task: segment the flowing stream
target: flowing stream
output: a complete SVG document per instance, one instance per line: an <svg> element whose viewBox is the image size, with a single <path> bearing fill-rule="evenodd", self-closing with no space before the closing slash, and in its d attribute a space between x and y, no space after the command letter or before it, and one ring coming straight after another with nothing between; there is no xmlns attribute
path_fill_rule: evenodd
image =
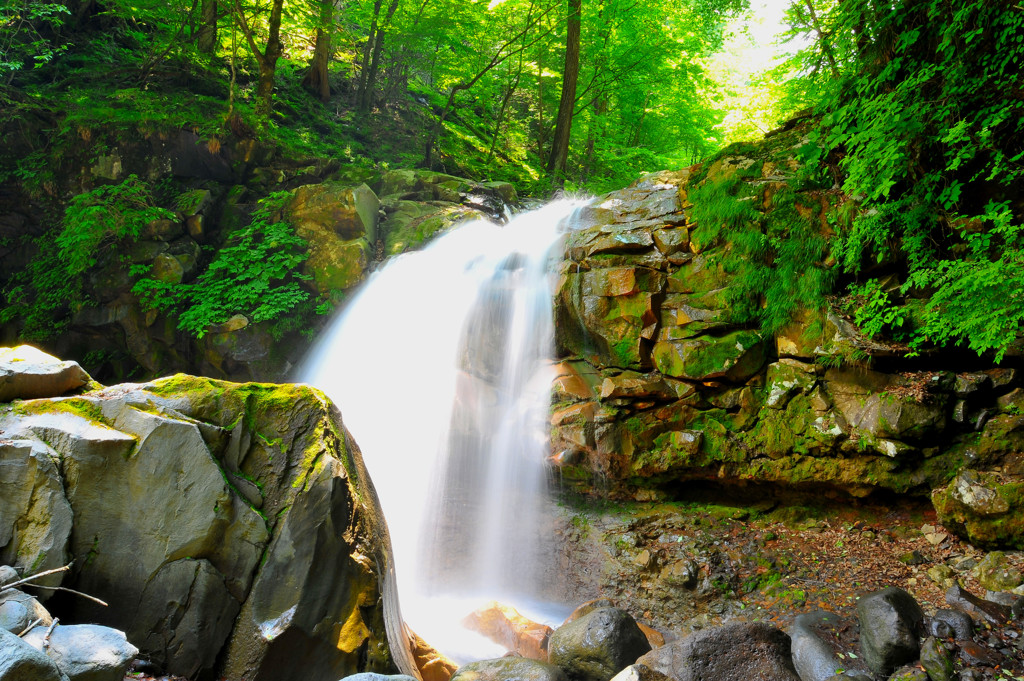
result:
<svg viewBox="0 0 1024 681"><path fill-rule="evenodd" d="M414 632L459 662L502 655L505 649L462 628L458 621L488 600L497 599L540 621L557 620L565 614L562 608L537 605L539 567L544 557L539 541L538 516L546 494L543 460L548 454L548 416L553 348L552 299L552 259L560 256L560 237L580 203L562 200L514 218L505 226L482 220L462 225L432 242L425 250L398 256L373 276L320 338L299 379L322 388L339 405L345 422L360 447L382 504L391 535L402 613Z"/></svg>

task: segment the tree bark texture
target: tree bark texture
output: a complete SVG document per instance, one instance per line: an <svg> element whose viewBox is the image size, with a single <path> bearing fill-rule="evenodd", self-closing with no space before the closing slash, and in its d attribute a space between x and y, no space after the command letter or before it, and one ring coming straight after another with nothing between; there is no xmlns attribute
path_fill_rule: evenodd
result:
<svg viewBox="0 0 1024 681"><path fill-rule="evenodd" d="M334 17L334 0L321 0L319 22L316 33L314 52L303 80L303 85L316 94L323 103L328 102L331 94L328 76L328 68L330 59Z"/></svg>

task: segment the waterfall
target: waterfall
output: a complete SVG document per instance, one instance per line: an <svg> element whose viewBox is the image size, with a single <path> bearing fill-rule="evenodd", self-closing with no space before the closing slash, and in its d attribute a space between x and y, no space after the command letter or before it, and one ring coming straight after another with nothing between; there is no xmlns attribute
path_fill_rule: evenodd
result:
<svg viewBox="0 0 1024 681"><path fill-rule="evenodd" d="M299 378L322 389L339 405L345 422L359 446L378 493L391 534L402 610L411 628L442 651L458 659L492 657L505 651L459 628L459 620L487 600L498 599L530 612L528 599L537 592L538 541L537 515L545 496L544 460L548 453L548 416L553 348L552 299L552 266L561 234L579 202L560 201L517 216L504 226L481 220L459 226L420 251L398 256L372 276L318 341Z"/></svg>

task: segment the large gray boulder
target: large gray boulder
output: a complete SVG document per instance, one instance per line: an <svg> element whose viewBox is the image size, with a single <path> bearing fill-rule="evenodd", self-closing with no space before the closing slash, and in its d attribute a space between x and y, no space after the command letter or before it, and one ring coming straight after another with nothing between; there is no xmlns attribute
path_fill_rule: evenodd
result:
<svg viewBox="0 0 1024 681"><path fill-rule="evenodd" d="M496 659L472 662L460 667L451 678L451 681L568 681L565 673L557 666L540 661L517 657L505 657Z"/></svg>
<svg viewBox="0 0 1024 681"><path fill-rule="evenodd" d="M790 637L780 630L764 623L737 623L700 631L681 640L654 650L640 658L637 662L663 674L676 681L748 681L752 679L770 679L774 681L800 681L792 662Z"/></svg>
<svg viewBox="0 0 1024 681"><path fill-rule="evenodd" d="M104 609L85 599L70 599L65 615L69 621L94 622L118 629L150 659L178 675L190 677L220 675L230 678L329 681L360 671L415 671L397 610L386 529L362 460L336 409L323 394L307 386L241 385L178 375L143 385L114 386L74 397L20 402L17 410L0 408L0 430L17 445L0 451L21 466L21 488L47 490L74 515L66 557L75 563L64 584L111 603ZM24 494L7 498L5 489L1 531L28 526L40 537L51 527Z"/></svg>
<svg viewBox="0 0 1024 681"><path fill-rule="evenodd" d="M37 627L24 636L23 640L29 645L48 656L71 681L122 681L132 661L138 653L138 649L127 641L123 632L108 627L93 625L57 625L53 629Z"/></svg>
<svg viewBox="0 0 1024 681"><path fill-rule="evenodd" d="M901 666L917 659L920 649L919 636L923 629L924 614L920 606L909 593L895 586L863 596L857 604L861 649L866 664L877 674L888 675Z"/></svg>
<svg viewBox="0 0 1024 681"><path fill-rule="evenodd" d="M651 649L649 642L633 618L626 612L618 608L610 607L594 610L558 628L551 634L548 644L548 661L561 668L570 679L581 681L607 681Z"/></svg>
<svg viewBox="0 0 1024 681"><path fill-rule="evenodd" d="M28 399L58 396L81 387L91 380L89 376L76 362L62 361L28 345L0 348L0 402L9 402L16 399Z"/></svg>
<svg viewBox="0 0 1024 681"><path fill-rule="evenodd" d="M62 675L53 661L14 634L0 628L0 678L4 681L68 681L66 676Z"/></svg>

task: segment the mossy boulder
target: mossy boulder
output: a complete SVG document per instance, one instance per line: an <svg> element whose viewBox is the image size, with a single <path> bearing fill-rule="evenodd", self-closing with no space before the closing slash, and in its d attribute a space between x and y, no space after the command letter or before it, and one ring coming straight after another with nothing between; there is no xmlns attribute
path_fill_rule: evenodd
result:
<svg viewBox="0 0 1024 681"><path fill-rule="evenodd" d="M754 331L741 330L721 336L702 336L697 338L674 341L660 341L653 347L654 366L663 374L676 378L700 381L715 379L723 379L734 382L745 381L760 370L765 360L765 349L763 339L760 334Z"/></svg>
<svg viewBox="0 0 1024 681"><path fill-rule="evenodd" d="M420 249L433 238L463 222L487 217L483 212L469 207L438 201L425 202L402 200L397 201L385 200L384 205L386 217L380 226L380 233L384 239L385 255L396 255L407 251Z"/></svg>
<svg viewBox="0 0 1024 681"><path fill-rule="evenodd" d="M333 680L358 671L394 671L387 631L399 632L396 618L386 621L385 602L393 606L386 529L358 450L328 399L310 387L231 383L179 375L144 384L97 388L75 397L28 400L0 406L0 426L9 438L26 444L3 455L23 454L25 463L54 461L65 501L75 517L66 551L76 566L64 583L110 602L110 609L79 598L69 604L68 619L98 622L124 630L149 658L184 676L220 674L229 678ZM15 507L0 515L17 529L37 515L30 500L4 496ZM409 670L405 640L396 636L398 657ZM57 547L52 559L64 560Z"/></svg>
<svg viewBox="0 0 1024 681"><path fill-rule="evenodd" d="M338 182L325 182L320 184L306 185L295 189L284 210L284 215L295 227L301 237L304 230L333 232L342 240L364 238L372 242L376 239L376 232L379 202L376 194L365 184L351 187Z"/></svg>
<svg viewBox="0 0 1024 681"><path fill-rule="evenodd" d="M937 395L920 397L910 393L900 391L901 377L860 369L831 369L825 375L828 391L852 431L868 438L894 439L903 441L926 440L934 438L946 428L948 421L945 395Z"/></svg>
<svg viewBox="0 0 1024 681"><path fill-rule="evenodd" d="M1001 548L1024 549L1024 484L1015 478L1009 479L1000 473L968 470L963 470L946 487L933 490L932 499L940 522L947 528L974 544L986 548Z"/></svg>

